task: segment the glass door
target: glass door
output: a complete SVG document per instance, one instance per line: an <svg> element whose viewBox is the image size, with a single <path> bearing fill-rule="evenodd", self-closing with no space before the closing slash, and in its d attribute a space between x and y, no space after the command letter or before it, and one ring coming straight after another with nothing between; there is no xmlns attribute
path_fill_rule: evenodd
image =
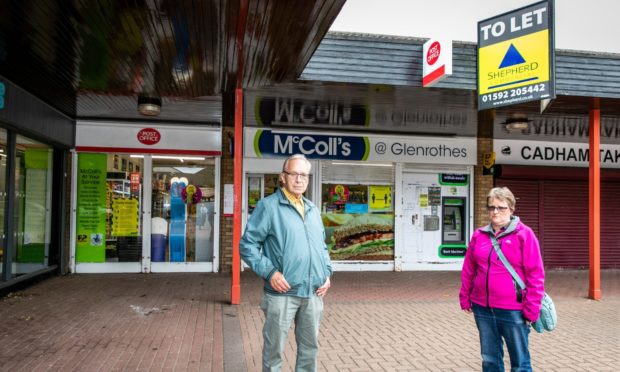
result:
<svg viewBox="0 0 620 372"><path fill-rule="evenodd" d="M142 189L140 173L133 172L108 172L106 182L106 255L106 262L140 262L142 255Z"/></svg>
<svg viewBox="0 0 620 372"><path fill-rule="evenodd" d="M280 173L269 173L265 174L249 174L246 181L247 189L247 216L249 217L256 206L257 202L261 199L274 193L278 190L279 185L278 178Z"/></svg>
<svg viewBox="0 0 620 372"><path fill-rule="evenodd" d="M176 156L157 156L153 155L152 178L151 227L151 271L213 271L215 258L214 246L216 209L215 202L215 159L204 157Z"/></svg>
<svg viewBox="0 0 620 372"><path fill-rule="evenodd" d="M243 228L256 206L259 200L276 192L280 186L279 183L279 177L280 173L254 173L250 174L246 174L246 178L245 182L246 188L244 198L243 198L246 204L245 213L243 213ZM308 199L312 200L313 181L313 175L310 175L308 187L304 195Z"/></svg>

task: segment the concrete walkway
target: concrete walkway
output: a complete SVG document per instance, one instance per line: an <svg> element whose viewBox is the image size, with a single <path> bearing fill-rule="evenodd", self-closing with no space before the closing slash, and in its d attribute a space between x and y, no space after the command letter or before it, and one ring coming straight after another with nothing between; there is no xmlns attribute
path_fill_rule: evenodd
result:
<svg viewBox="0 0 620 372"><path fill-rule="evenodd" d="M242 273L242 305L229 306L230 278L226 274L109 274L75 275L53 278L0 300L0 371L260 371L263 315L258 306L262 284L253 273ZM457 300L459 272L337 272L333 278L333 286L326 298L326 309L321 331L320 371L480 371L478 337L472 316L460 311ZM588 287L588 271L551 271L547 273L547 290L553 297L559 313L558 330L540 335L532 332L530 339L534 369L538 371L618 371L620 361L620 270L608 270L602 274L602 301L592 301L585 298ZM285 371L293 370L295 354L294 338L292 334L285 352Z"/></svg>

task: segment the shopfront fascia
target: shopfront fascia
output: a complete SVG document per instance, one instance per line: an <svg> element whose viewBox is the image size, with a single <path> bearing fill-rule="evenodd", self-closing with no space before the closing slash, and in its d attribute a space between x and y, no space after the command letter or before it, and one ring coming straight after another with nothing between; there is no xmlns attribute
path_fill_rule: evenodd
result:
<svg viewBox="0 0 620 372"><path fill-rule="evenodd" d="M78 273L109 272L218 272L219 256L219 198L221 143L221 129L217 126L164 125L152 123L146 124L78 121L72 173L71 258L72 271Z"/></svg>
<svg viewBox="0 0 620 372"><path fill-rule="evenodd" d="M284 159L292 154L301 153L310 159L312 168L307 195L320 208L327 236L326 243L336 271L460 270L473 223L472 203L473 199L473 167L476 162L476 137L451 137L400 135L370 135L357 132L324 132L289 129L261 129L247 127L244 132L243 225L259 199L277 191L277 181Z"/></svg>
<svg viewBox="0 0 620 372"><path fill-rule="evenodd" d="M555 115L551 116L532 116L528 130L509 132L502 127L503 117L496 118L495 135L494 141L496 185L509 187L517 197L516 214L538 234L546 268L581 268L589 266L588 235L588 169L589 165L588 116ZM620 221L617 211L620 206L620 202L616 196L620 190L620 120L615 117L602 117L601 122L600 144L601 181L601 268L620 268L620 252L616 228Z"/></svg>

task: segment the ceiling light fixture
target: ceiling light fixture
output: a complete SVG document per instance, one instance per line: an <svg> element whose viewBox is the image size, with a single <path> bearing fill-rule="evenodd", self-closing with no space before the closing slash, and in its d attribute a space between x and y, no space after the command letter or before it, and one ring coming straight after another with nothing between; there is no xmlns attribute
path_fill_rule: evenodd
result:
<svg viewBox="0 0 620 372"><path fill-rule="evenodd" d="M505 129L509 131L509 132L513 132L524 131L529 129L529 123L533 120L528 120L526 116L520 115L516 116L513 116L506 119L504 123Z"/></svg>
<svg viewBox="0 0 620 372"><path fill-rule="evenodd" d="M158 116L161 111L162 102L160 97L150 95L146 95L140 94L138 97L138 109L139 113L145 116Z"/></svg>

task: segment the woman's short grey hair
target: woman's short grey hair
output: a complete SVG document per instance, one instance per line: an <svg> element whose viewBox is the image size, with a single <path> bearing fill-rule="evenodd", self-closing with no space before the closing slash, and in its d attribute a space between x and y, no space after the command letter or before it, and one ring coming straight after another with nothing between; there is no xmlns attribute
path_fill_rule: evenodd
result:
<svg viewBox="0 0 620 372"><path fill-rule="evenodd" d="M511 211L515 211L516 202L515 198L512 192L506 187L495 187L490 190L487 196L487 203L491 199L496 199L501 201L506 202Z"/></svg>
<svg viewBox="0 0 620 372"><path fill-rule="evenodd" d="M282 173L287 172L288 163L293 160L301 160L305 161L308 167L309 172L311 168L311 164L309 160L302 154L295 154L288 157L283 164L282 169Z"/></svg>

